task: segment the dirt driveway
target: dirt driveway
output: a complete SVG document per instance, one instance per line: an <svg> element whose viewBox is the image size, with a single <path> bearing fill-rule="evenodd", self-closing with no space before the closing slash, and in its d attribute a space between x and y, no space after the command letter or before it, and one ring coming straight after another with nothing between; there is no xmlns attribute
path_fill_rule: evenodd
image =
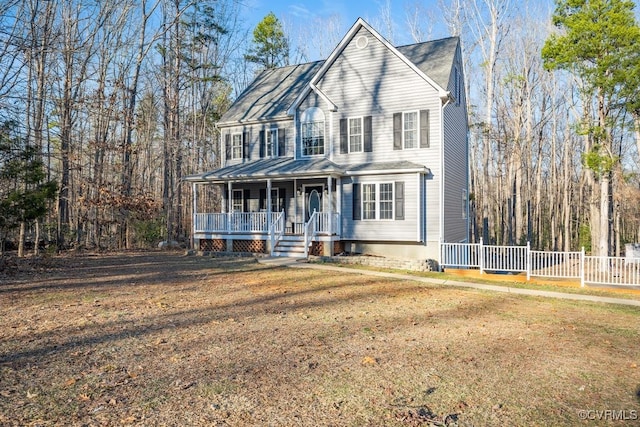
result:
<svg viewBox="0 0 640 427"><path fill-rule="evenodd" d="M630 426L640 422L640 312L638 308L528 297L439 286L396 279L262 265L251 259L215 259L156 252L52 258L34 270L0 274L0 425L23 425L312 426L384 426L602 425L614 417L625 417Z"/></svg>

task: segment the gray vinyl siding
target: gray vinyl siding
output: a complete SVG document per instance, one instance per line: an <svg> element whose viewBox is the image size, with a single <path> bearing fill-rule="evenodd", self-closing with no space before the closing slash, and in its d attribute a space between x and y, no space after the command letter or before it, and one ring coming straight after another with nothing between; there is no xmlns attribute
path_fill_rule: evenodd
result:
<svg viewBox="0 0 640 427"><path fill-rule="evenodd" d="M438 241L440 228L441 130L441 103L438 90L422 78L363 27L318 83L318 87L339 109L335 112L329 111L326 102L312 92L300 105L299 113L310 107L320 107L325 114L325 148L332 151L326 156L338 164L354 164L405 160L426 166L432 174L423 178L422 191L418 192L415 174L406 179L406 217L404 221L352 221L351 184L344 184L342 209L344 239L363 240L411 241L421 240ZM429 148L393 150L393 113L429 110L429 124L430 144ZM372 152L340 154L340 118L372 116ZM359 36L366 36L370 42L365 49L359 49L354 45ZM374 177L374 181L385 182L398 180L397 175ZM423 215L419 218L417 214L417 203L424 203Z"/></svg>
<svg viewBox="0 0 640 427"><path fill-rule="evenodd" d="M346 240L375 241L394 241L415 242L419 240L422 228L418 229L418 203L421 203L420 190L417 174L382 175L361 177L353 177L350 183L348 179L343 180L342 191L342 238ZM353 183L361 184L372 183L394 183L399 181L404 182L404 220L353 220Z"/></svg>
<svg viewBox="0 0 640 427"><path fill-rule="evenodd" d="M404 62L366 30L362 28L318 83L318 88L338 107L338 111L333 113L326 111L326 104L321 100L317 101L319 106L325 111L327 125L331 126L332 160L339 164L353 164L368 162L407 160L425 165L433 170L433 166L438 162L439 151L436 136L440 134L440 127L438 110L441 104L437 90L422 78ZM430 111L430 123L431 147L426 149L393 150L393 113L426 110ZM341 154L339 144L339 121L343 118L372 116L373 151L369 153L357 153ZM366 48L360 50L354 45L359 36L366 36L370 42ZM305 101L304 108L311 104Z"/></svg>
<svg viewBox="0 0 640 427"><path fill-rule="evenodd" d="M448 242L457 242L468 239L468 219L463 217L462 191L466 189L468 194L468 165L469 152L468 152L466 99L463 86L461 92L461 99L445 107L444 112L445 119L443 155L444 163L444 240ZM461 84L464 85L464 78L459 49L454 62L460 73ZM452 74L449 90L454 94L454 74Z"/></svg>

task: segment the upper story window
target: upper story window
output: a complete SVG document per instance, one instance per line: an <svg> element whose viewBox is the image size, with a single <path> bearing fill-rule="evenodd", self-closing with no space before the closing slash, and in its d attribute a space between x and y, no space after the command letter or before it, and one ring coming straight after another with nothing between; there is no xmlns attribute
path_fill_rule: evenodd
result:
<svg viewBox="0 0 640 427"><path fill-rule="evenodd" d="M349 141L349 152L361 152L363 149L363 137L362 118L349 118L349 133L348 137Z"/></svg>
<svg viewBox="0 0 640 427"><path fill-rule="evenodd" d="M266 155L270 157L278 157L278 128L275 129L270 129L265 132L265 139Z"/></svg>
<svg viewBox="0 0 640 427"><path fill-rule="evenodd" d="M429 110L420 110L393 114L393 146L394 150L422 148L427 148L430 146L429 123Z"/></svg>
<svg viewBox="0 0 640 427"><path fill-rule="evenodd" d="M363 116L365 117L346 118L342 118L339 123L340 135L340 153L344 154L360 152L373 152L373 139L372 116Z"/></svg>
<svg viewBox="0 0 640 427"><path fill-rule="evenodd" d="M325 120L324 113L317 106L306 110L300 115L301 127L302 156L324 155L325 153Z"/></svg>
<svg viewBox="0 0 640 427"><path fill-rule="evenodd" d="M231 156L232 159L241 159L243 156L243 136L241 133L237 133L232 135L232 139Z"/></svg>
<svg viewBox="0 0 640 427"><path fill-rule="evenodd" d="M404 149L408 149L417 148L418 130L418 112L408 112L403 114L403 145Z"/></svg>
<svg viewBox="0 0 640 427"><path fill-rule="evenodd" d="M457 66L454 69L454 95L456 104L460 104L461 103L462 91L462 86L461 75Z"/></svg>

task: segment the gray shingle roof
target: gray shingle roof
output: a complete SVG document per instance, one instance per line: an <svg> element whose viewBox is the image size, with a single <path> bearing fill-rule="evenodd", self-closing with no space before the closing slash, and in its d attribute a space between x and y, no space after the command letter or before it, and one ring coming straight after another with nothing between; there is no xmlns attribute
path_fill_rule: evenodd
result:
<svg viewBox="0 0 640 427"><path fill-rule="evenodd" d="M320 158L312 158L296 160L289 157L284 158L266 159L262 159L241 164L232 165L209 172L188 176L184 178L185 181L196 182L225 182L231 180L252 180L272 178L286 178L336 175L341 175L345 172L342 168L324 157Z"/></svg>
<svg viewBox="0 0 640 427"><path fill-rule="evenodd" d="M395 48L412 62L426 75L432 79L442 87L446 89L448 86L450 74L452 69L456 51L459 41L459 37L451 37L443 39L403 46Z"/></svg>
<svg viewBox="0 0 640 427"><path fill-rule="evenodd" d="M255 120L271 118L287 117L287 110L320 67L324 61L315 62L284 67L262 71L238 97L227 112L220 118L220 123L224 123Z"/></svg>
<svg viewBox="0 0 640 427"><path fill-rule="evenodd" d="M425 166L406 161L374 163L365 163L350 165L338 165L323 157L300 159L296 160L287 156L286 158L264 159L229 166L213 171L188 176L183 179L190 182L205 182L222 183L230 180L235 181L252 181L271 178L316 177L370 174L393 171L401 172L418 171L430 172Z"/></svg>

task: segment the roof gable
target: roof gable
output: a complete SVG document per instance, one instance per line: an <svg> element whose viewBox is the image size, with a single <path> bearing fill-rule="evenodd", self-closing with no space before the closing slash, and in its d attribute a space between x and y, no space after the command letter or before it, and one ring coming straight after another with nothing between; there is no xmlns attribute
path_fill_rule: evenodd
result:
<svg viewBox="0 0 640 427"><path fill-rule="evenodd" d="M356 35L357 35L361 28L365 28L368 32L414 71L441 93L441 97L447 97L448 75L443 79L439 72L440 81L445 81L443 84L433 79L399 50L392 45L383 37L363 20L359 18L338 45L326 60L322 64L307 86L302 91L297 97L287 112L292 116L295 110L305 98L311 90L315 90L317 84L324 75L331 67ZM440 71L447 67L429 67L424 65L427 59L425 55L429 52L441 54L444 54L446 45L442 45L437 49L428 49L426 46L422 49L406 49L404 50L422 62L425 69L431 68ZM448 68L450 72L455 52L455 47L448 62L450 64ZM436 61L444 58L438 58L428 57L429 61ZM421 45L429 45L429 42L418 44Z"/></svg>
<svg viewBox="0 0 640 427"><path fill-rule="evenodd" d="M368 31L393 54L408 65L412 70L439 91L442 98L447 95L446 90L460 39L455 37L398 47L394 47L363 20L359 18L326 60L266 70L260 73L238 97L217 123L221 125L287 118L295 113L295 110L310 92L314 91L327 103L330 110L337 109L333 103L316 85L362 28Z"/></svg>

